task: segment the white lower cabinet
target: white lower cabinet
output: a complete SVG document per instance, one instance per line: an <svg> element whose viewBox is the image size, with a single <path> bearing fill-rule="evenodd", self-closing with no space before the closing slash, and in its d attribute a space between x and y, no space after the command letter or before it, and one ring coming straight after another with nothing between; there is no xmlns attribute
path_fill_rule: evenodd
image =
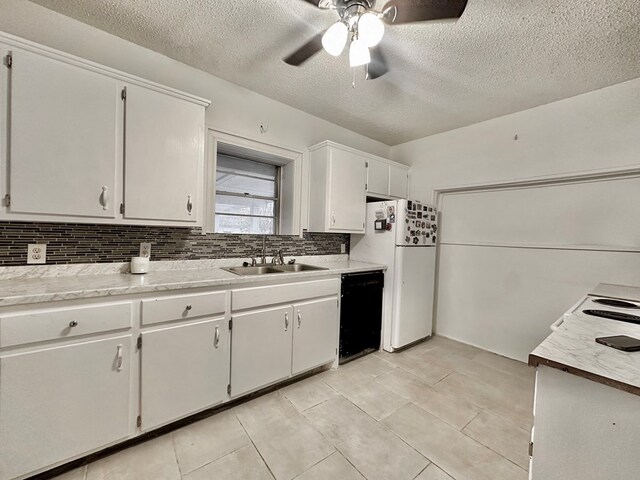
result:
<svg viewBox="0 0 640 480"><path fill-rule="evenodd" d="M130 420L131 378L131 334L61 346L45 347L23 353L0 355L0 478L4 480L16 478L126 438L132 433L134 425Z"/></svg>
<svg viewBox="0 0 640 480"><path fill-rule="evenodd" d="M289 378L291 371L292 333L292 324L293 310L291 306L266 309L232 315L231 380L231 396L236 397L284 379Z"/></svg>
<svg viewBox="0 0 640 480"><path fill-rule="evenodd" d="M145 431L223 402L227 397L227 387L229 383L229 337L228 320L217 318L184 325L182 324L142 333L141 364L141 428Z"/></svg>
<svg viewBox="0 0 640 480"><path fill-rule="evenodd" d="M337 352L339 321L337 296L327 299L316 300L293 305L295 325L293 330L292 365L292 374L295 375L330 362L335 359Z"/></svg>

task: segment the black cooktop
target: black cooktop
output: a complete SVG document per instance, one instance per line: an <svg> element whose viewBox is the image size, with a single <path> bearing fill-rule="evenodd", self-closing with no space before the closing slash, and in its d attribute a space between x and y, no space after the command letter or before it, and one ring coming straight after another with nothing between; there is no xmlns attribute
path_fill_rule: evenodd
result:
<svg viewBox="0 0 640 480"><path fill-rule="evenodd" d="M597 317L620 321L629 323L640 324L640 316L619 312L604 310L600 310L588 309L583 311L583 313L589 315Z"/></svg>
<svg viewBox="0 0 640 480"><path fill-rule="evenodd" d="M626 301L614 299L601 298L594 300L594 304L595 303L613 307L629 309L640 309L640 308L637 304Z"/></svg>

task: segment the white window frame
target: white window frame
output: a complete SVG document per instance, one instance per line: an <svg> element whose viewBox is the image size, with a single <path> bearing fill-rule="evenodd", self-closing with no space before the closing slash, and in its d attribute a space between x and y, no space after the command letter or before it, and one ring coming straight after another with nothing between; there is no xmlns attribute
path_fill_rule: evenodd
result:
<svg viewBox="0 0 640 480"><path fill-rule="evenodd" d="M265 143L218 130L209 129L207 139L207 150L208 154L205 177L206 209L203 233L215 233L215 213L216 179L218 143L250 150L257 155L254 156L241 156L247 159L280 166L278 222L277 235L302 235L302 197L303 153L284 147Z"/></svg>

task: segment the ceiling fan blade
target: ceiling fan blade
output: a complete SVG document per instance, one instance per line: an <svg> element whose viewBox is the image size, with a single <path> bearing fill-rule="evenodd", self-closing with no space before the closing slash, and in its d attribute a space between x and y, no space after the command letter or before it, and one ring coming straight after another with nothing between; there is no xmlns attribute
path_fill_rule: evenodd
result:
<svg viewBox="0 0 640 480"><path fill-rule="evenodd" d="M386 14L382 17L388 24L399 24L434 20L453 19L461 18L469 0L393 0L386 4L383 10Z"/></svg>
<svg viewBox="0 0 640 480"><path fill-rule="evenodd" d="M385 57L382 50L379 45L375 47L370 50L371 57L371 61L367 66L367 71L366 80L374 80L386 74L389 70Z"/></svg>
<svg viewBox="0 0 640 480"><path fill-rule="evenodd" d="M299 66L308 60L322 49L322 42L323 32L315 36L297 50L285 58L284 62L293 66Z"/></svg>
<svg viewBox="0 0 640 480"><path fill-rule="evenodd" d="M328 9L333 8L334 4L332 0L302 0L319 8L324 9Z"/></svg>

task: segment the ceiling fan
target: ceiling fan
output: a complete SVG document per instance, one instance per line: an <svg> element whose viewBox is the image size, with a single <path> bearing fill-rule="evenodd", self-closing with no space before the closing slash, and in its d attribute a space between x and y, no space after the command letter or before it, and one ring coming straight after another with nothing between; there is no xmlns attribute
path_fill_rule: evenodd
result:
<svg viewBox="0 0 640 480"><path fill-rule="evenodd" d="M379 44L384 34L385 24L392 25L437 20L460 18L465 10L468 0L389 0L380 11L376 10L376 0L302 0L322 9L334 10L339 14L339 20L325 31L315 36L283 60L288 64L294 66L299 66L323 49L333 56L340 56L350 39L349 58L351 68L365 65L366 79L371 80L381 77L389 71L384 55Z"/></svg>

